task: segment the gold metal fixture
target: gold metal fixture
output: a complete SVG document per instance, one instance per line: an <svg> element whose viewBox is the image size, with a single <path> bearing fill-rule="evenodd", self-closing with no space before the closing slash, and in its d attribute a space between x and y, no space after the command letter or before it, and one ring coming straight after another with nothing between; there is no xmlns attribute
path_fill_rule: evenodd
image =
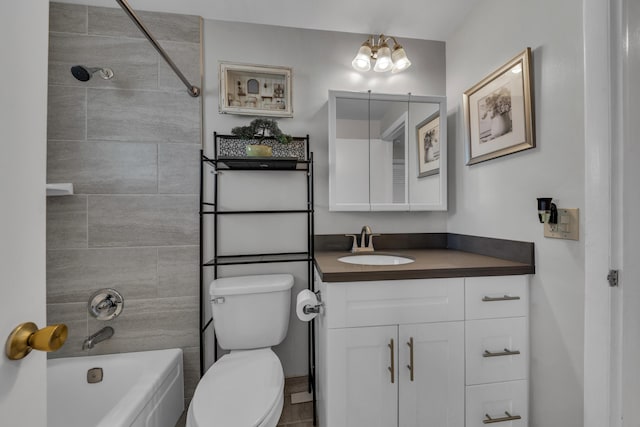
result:
<svg viewBox="0 0 640 427"><path fill-rule="evenodd" d="M517 355L521 354L520 351L516 350L510 350L505 348L504 351L500 352L491 352L487 350L484 351L483 356L484 357L493 357L506 356Z"/></svg>
<svg viewBox="0 0 640 427"><path fill-rule="evenodd" d="M27 322L19 325L12 331L7 340L5 349L7 357L11 360L20 360L30 353L32 349L48 352L56 351L62 347L66 340L68 335L68 329L66 325L62 324L54 325L39 329L35 323Z"/></svg>
<svg viewBox="0 0 640 427"><path fill-rule="evenodd" d="M387 368L390 372L390 378L392 385L395 381L395 368L394 347L394 340L392 337L388 346L390 350L390 358L391 366Z"/></svg>
<svg viewBox="0 0 640 427"><path fill-rule="evenodd" d="M491 417L487 414L485 414L486 418L486 419L483 420L483 423L486 424L496 423L509 421L518 420L522 418L520 415L511 415L509 412L505 411L506 417L497 418L493 418Z"/></svg>
<svg viewBox="0 0 640 427"><path fill-rule="evenodd" d="M376 42L375 36L372 35L362 44L352 62L352 66L359 71L368 71L371 67L371 61L375 61L374 71L379 72L385 72L389 71L396 73L405 70L410 67L411 63L403 47L397 41L395 37L388 37L381 33ZM392 40L394 44L393 51L389 48L388 41Z"/></svg>
<svg viewBox="0 0 640 427"><path fill-rule="evenodd" d="M482 299L483 302L507 301L518 300L522 299L518 296L511 296L505 295L502 297L492 297L484 296Z"/></svg>
<svg viewBox="0 0 640 427"><path fill-rule="evenodd" d="M406 366L409 369L410 373L410 381L414 381L414 341L413 337L410 337L409 341L407 343L410 349L410 364Z"/></svg>
<svg viewBox="0 0 640 427"><path fill-rule="evenodd" d="M379 236L379 234L374 234L371 229L368 225L364 225L361 231L360 238L361 238L359 247L358 244L357 235L353 234L345 234L346 237L352 237L353 239L351 251L352 253L367 252L374 252L373 241L373 236ZM367 236L369 237L368 244L367 243Z"/></svg>

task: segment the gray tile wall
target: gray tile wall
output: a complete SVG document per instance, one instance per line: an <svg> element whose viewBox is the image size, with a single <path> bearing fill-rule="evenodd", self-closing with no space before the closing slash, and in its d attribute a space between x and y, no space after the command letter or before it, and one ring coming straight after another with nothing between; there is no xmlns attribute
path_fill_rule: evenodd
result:
<svg viewBox="0 0 640 427"><path fill-rule="evenodd" d="M68 343L52 357L126 352L179 347L184 349L186 387L185 398L192 396L199 374L198 329L198 200L199 152L201 145L201 98L191 98L182 84L120 9L51 3L50 16L48 143L47 182L73 182L76 195L47 199L47 323L66 323L70 331ZM201 22L200 17L144 12L140 16L193 84L201 86ZM87 313L87 302L94 291L106 287L116 288L125 298L125 308L118 318L107 322L97 321ZM75 80L69 72L72 65L100 66L114 69L115 77L108 81L96 77L85 83ZM114 337L89 351L82 351L84 337L108 325L115 329Z"/></svg>

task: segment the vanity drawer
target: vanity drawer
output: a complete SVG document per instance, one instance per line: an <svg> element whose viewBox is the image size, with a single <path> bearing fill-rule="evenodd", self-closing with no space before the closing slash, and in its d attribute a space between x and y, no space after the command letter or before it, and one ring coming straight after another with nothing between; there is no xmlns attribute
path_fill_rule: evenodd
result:
<svg viewBox="0 0 640 427"><path fill-rule="evenodd" d="M464 279L453 278L451 279L427 279L337 283L323 284L322 298L325 304L323 314L326 318L328 328L354 327L367 326L464 320Z"/></svg>
<svg viewBox="0 0 640 427"><path fill-rule="evenodd" d="M523 379L527 379L528 363L528 328L527 319L523 317L513 318L465 321L465 342L466 384L470 385Z"/></svg>
<svg viewBox="0 0 640 427"><path fill-rule="evenodd" d="M526 380L471 386L466 387L466 420L465 427L485 427L492 424L502 427L526 427L528 423L527 402L528 387ZM489 418L493 419L493 423L485 423Z"/></svg>
<svg viewBox="0 0 640 427"><path fill-rule="evenodd" d="M528 310L528 276L494 276L490 277L474 277L465 279L465 319L483 319L507 317L514 317L527 316Z"/></svg>

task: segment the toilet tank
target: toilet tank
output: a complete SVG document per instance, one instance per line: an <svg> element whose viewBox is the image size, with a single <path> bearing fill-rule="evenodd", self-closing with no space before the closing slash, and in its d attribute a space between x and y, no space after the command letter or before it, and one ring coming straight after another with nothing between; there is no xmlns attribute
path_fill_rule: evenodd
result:
<svg viewBox="0 0 640 427"><path fill-rule="evenodd" d="M210 297L214 328L220 347L226 350L234 350L251 349L275 346L283 341L287 334L291 301L291 290L294 280L291 274L273 274L269 275L230 277L213 280L210 286Z"/></svg>

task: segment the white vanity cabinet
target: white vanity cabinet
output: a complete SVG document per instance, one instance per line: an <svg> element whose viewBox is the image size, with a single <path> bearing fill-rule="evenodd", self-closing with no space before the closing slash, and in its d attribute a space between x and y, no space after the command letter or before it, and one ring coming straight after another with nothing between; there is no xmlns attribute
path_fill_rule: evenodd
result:
<svg viewBox="0 0 640 427"><path fill-rule="evenodd" d="M527 426L528 322L527 276L515 276L325 283L316 275L316 289L320 290L324 304L323 313L316 318L316 348L318 416L319 425L325 427L460 427L483 426L493 419L512 418L497 425L513 427Z"/></svg>

